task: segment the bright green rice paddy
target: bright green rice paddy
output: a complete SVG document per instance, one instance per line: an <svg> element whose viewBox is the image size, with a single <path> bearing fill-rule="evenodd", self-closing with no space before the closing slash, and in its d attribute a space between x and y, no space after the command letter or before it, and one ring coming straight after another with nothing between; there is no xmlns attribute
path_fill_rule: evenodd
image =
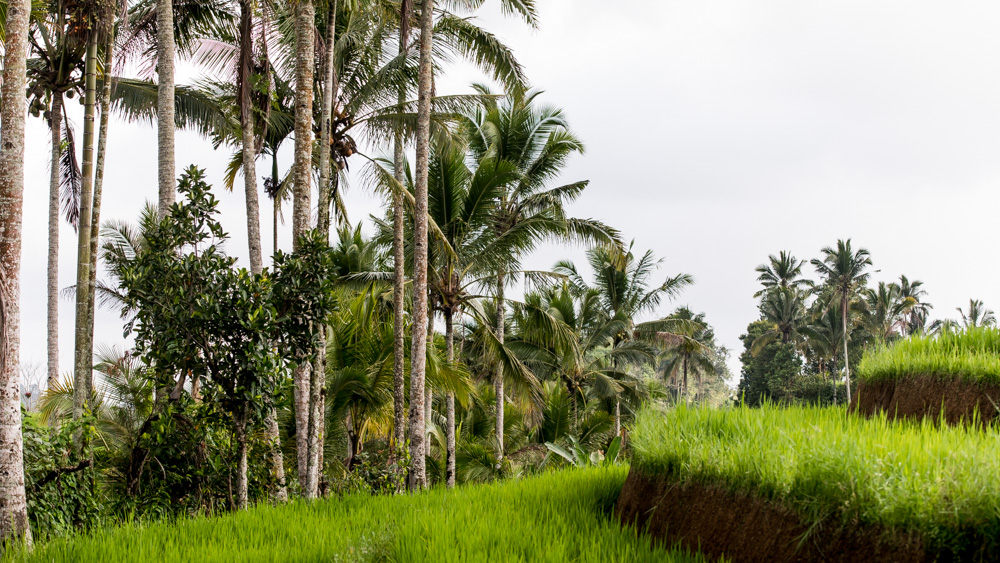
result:
<svg viewBox="0 0 1000 563"><path fill-rule="evenodd" d="M833 517L832 522L865 523L921 533L930 547L961 555L998 547L1000 532L1000 435L995 430L981 431L968 426L937 427L932 423L890 422L883 416L869 419L847 414L844 408L780 407L768 405L755 409L745 407L717 410L682 407L667 411L647 410L641 413L632 436L633 461L645 474L725 486L735 491L750 492L787 503L813 522Z"/></svg>
<svg viewBox="0 0 1000 563"><path fill-rule="evenodd" d="M963 331L949 331L937 336L914 336L867 350L858 366L858 375L862 381L885 381L913 375L954 376L980 381L1000 384L1000 328L971 328Z"/></svg>
<svg viewBox="0 0 1000 563"><path fill-rule="evenodd" d="M271 562L390 561L403 562L512 561L592 562L607 561L692 561L687 557L656 546L631 528L622 528L610 513L629 469L622 467L552 472L536 477L488 485L464 487L453 491L438 489L416 496L354 496L311 503L298 502L282 507L258 507L243 513L152 524L118 527L39 545L30 556L14 556L13 561L62 562L98 561L107 562Z"/></svg>

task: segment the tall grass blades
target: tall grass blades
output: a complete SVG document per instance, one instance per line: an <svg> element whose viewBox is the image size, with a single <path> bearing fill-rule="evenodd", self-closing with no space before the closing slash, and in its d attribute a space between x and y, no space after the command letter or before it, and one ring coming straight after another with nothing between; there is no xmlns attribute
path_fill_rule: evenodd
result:
<svg viewBox="0 0 1000 563"><path fill-rule="evenodd" d="M999 548L997 534L1000 529L1000 434L962 427L936 427L931 420L920 423L890 422L883 416L869 419L846 415L844 408L780 407L766 405L761 408L739 407L723 411L681 407L668 411L646 410L639 415L632 437L634 464L650 475L722 485L735 491L755 493L769 499L786 502L813 522L832 517L851 524L876 524L922 534L933 547L958 554Z"/></svg>
<svg viewBox="0 0 1000 563"><path fill-rule="evenodd" d="M701 560L653 545L652 541L630 528L624 528L609 514L625 480L627 467L610 467L552 472L534 478L449 490L439 489L416 496L355 496L311 503L301 502L279 507L261 507L221 517L183 520L99 530L89 535L54 541L40 546L31 554L7 554L5 561L66 563L84 561L121 562L169 561L174 562L282 562L349 561L442 562L475 561L680 562Z"/></svg>
<svg viewBox="0 0 1000 563"><path fill-rule="evenodd" d="M887 345L878 345L866 351L858 367L858 374L861 380L874 382L892 380L914 375L953 376L991 383L1000 384L1000 329L988 327L980 327L957 331L945 331L935 336L916 335Z"/></svg>

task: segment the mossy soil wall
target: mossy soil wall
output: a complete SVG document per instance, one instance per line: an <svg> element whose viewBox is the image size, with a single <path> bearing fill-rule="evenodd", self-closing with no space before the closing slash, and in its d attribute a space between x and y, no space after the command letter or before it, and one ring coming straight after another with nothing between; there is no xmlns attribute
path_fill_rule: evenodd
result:
<svg viewBox="0 0 1000 563"><path fill-rule="evenodd" d="M1000 385L980 382L964 378L923 375L914 375L898 379L872 382L864 381L860 383L848 411L870 417L884 411L890 419L919 420L925 418L940 420L942 412L947 423L954 424L973 421L974 414L980 422L989 424L1000 416Z"/></svg>
<svg viewBox="0 0 1000 563"><path fill-rule="evenodd" d="M696 483L680 483L670 479L646 476L634 465L630 471L616 506L616 514L623 524L633 525L670 545L677 544L713 557L725 556L729 561L764 562L826 561L831 562L911 562L930 561L919 537L911 534L894 533L877 527L826 522L812 526L790 507L747 493L734 493L721 487Z"/></svg>

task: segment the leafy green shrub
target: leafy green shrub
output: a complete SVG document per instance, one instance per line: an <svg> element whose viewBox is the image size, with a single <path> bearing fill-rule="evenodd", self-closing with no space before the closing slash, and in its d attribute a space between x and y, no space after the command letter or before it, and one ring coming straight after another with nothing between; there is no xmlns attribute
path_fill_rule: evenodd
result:
<svg viewBox="0 0 1000 563"><path fill-rule="evenodd" d="M54 429L41 423L34 414L24 412L23 419L24 470L28 509L33 535L39 540L67 534L76 530L87 529L97 524L101 517L98 487L91 457L79 455L80 448L74 445L74 437L78 435L85 443L93 437L93 422L88 416Z"/></svg>

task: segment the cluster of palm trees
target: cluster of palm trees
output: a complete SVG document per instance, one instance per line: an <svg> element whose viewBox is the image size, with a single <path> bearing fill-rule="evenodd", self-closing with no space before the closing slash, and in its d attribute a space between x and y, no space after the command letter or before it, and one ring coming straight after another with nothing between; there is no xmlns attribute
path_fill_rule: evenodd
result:
<svg viewBox="0 0 1000 563"><path fill-rule="evenodd" d="M658 306L693 281L684 274L650 285L658 263L649 252L637 256L614 229L597 221L571 217L565 208L587 188L587 182L555 183L567 160L585 150L558 108L541 105L511 50L469 16L482 3L397 0L326 0L209 2L52 0L39 6L11 0L2 23L4 57L0 125L0 314L3 326L0 421L0 535L30 537L23 479L18 382L18 290L25 113L46 120L52 137L49 220L47 411L52 421L104 412L132 422L115 428L125 436L156 408L153 386L138 384L133 408L102 394L95 382L94 313L97 302L115 303L116 279L97 280L99 253L142 253L143 233L165 217L176 200L175 129L190 128L233 150L225 179L230 190L243 175L251 273L264 271L257 163L262 156L270 159L262 187L271 200L276 234L282 205L291 198L293 240L316 228L326 240L337 224L338 313L316 329L316 358L294 368L294 444L279 444L289 417L274 411L261 429L277 481L283 485L285 459L295 464L299 492L308 499L320 494L330 447L349 470L369 440L385 440L399 456L408 445L407 485L416 490L436 481L480 480L523 470L542 444L570 440L576 447L605 448L642 401L671 393L688 400L688 377L717 374L714 337L703 317L685 309L651 322ZM119 222L100 227L109 114L157 125L158 202L145 211L138 229ZM61 214L78 232L73 378L61 382L58 360L58 227ZM358 181L386 199L388 212L371 240L349 224L341 195L349 183ZM587 244L594 280L588 283L572 263L559 263L549 271L526 271L520 264L539 243L553 240ZM434 75L452 58L466 58L502 86L502 94L477 84L472 95L442 96L435 91ZM533 0L500 0L502 11L534 26L538 23ZM108 382L124 372L142 380L144 373L127 354L98 363L132 368L97 371ZM182 56L206 71L194 85L175 85L175 63ZM85 108L80 148L65 111L65 100L79 96ZM294 161L283 171L277 155L289 139L294 143ZM523 280L530 288L522 302L509 298L509 288ZM672 385L667 389L648 376L659 369ZM139 68L140 77L119 76L120 71ZM391 152L391 158L377 159L365 152ZM288 498L282 485L275 498Z"/></svg>
<svg viewBox="0 0 1000 563"><path fill-rule="evenodd" d="M837 241L837 246L822 248L820 258L806 262L785 251L770 256L768 262L756 268L762 288L757 292L761 321L766 322L766 329L749 344L754 357L770 344L776 342L793 347L805 361L806 370L846 383L847 400L851 398L851 363L858 359L866 345L877 342L884 343L913 334L938 332L960 326L978 326L996 323L993 314L979 300L970 300L969 311L959 310L960 320L929 320L929 313L932 308L922 282L903 275L895 282L878 282L875 286L868 285L873 274L871 256L865 248L853 248L851 239ZM814 268L819 280L815 281L804 276L803 269L808 264Z"/></svg>

